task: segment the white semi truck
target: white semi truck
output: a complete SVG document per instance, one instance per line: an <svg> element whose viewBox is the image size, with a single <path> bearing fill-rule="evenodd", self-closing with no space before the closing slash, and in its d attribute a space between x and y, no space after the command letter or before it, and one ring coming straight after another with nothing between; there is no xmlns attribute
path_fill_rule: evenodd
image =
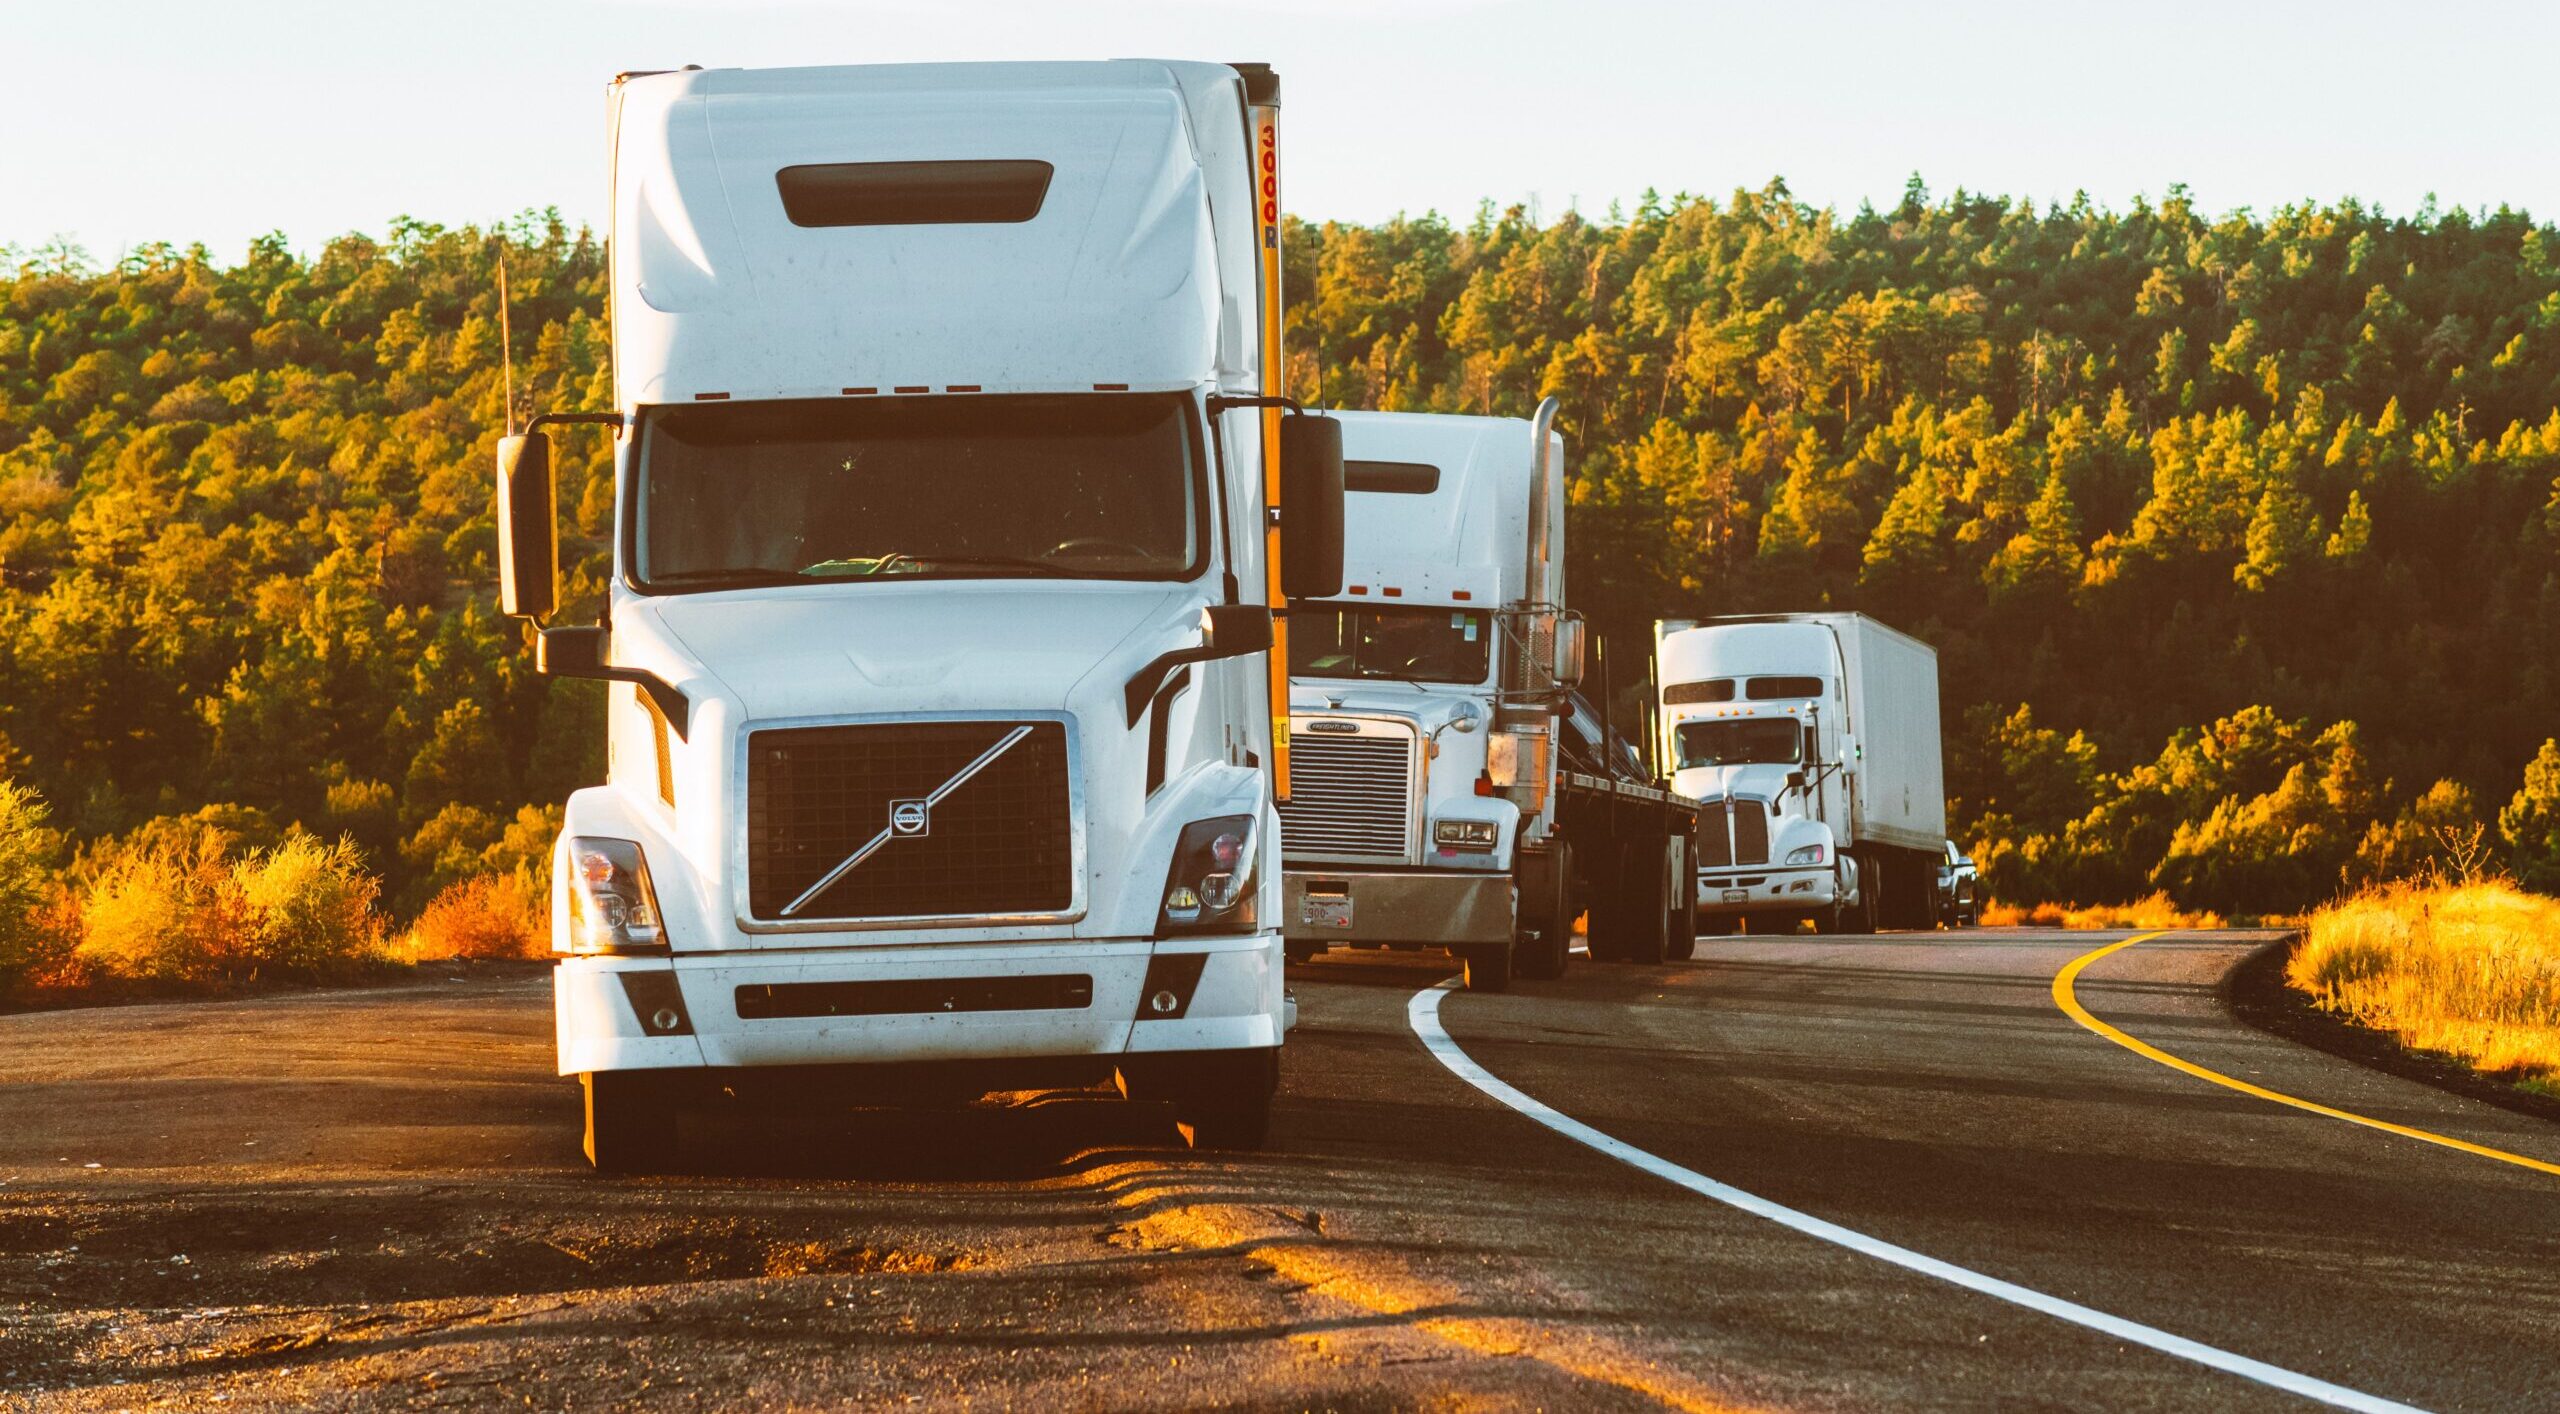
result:
<svg viewBox="0 0 2560 1414"><path fill-rule="evenodd" d="M1601 960L1651 961L1690 951L1689 860L1697 807L1667 790L1572 692L1583 673L1583 622L1565 607L1563 449L1552 398L1530 420L1441 415L1342 412L1347 513L1344 585L1337 599L1290 606L1294 796L1282 809L1287 874L1283 913L1292 959L1303 960L1337 943L1446 948L1462 961L1468 987L1499 991L1513 975L1548 978L1564 971L1575 919L1589 909L1589 952Z"/></svg>
<svg viewBox="0 0 2560 1414"><path fill-rule="evenodd" d="M613 412L546 416L499 444L502 598L509 613L546 621L556 605L555 494L543 424L598 421L615 429L617 541L600 624L542 627L541 672L610 681L608 783L572 794L552 864L558 1069L584 1082L587 1155L603 1170L667 1163L687 1104L714 1097L909 1099L1104 1081L1170 1105L1200 1145L1257 1145L1265 1132L1285 1025L1277 797L1286 793L1285 683L1270 670L1283 594L1331 597L1340 582L1340 430L1281 399L1277 81L1263 66L1123 61L658 72L611 85Z"/></svg>
<svg viewBox="0 0 2560 1414"><path fill-rule="evenodd" d="M1677 790L1706 802L1695 887L1700 932L1789 929L1802 919L1829 933L1934 927L1940 914L1936 885L1946 838L1936 655L1929 646L1862 614L1801 613L1658 622L1656 630L1660 748Z"/></svg>

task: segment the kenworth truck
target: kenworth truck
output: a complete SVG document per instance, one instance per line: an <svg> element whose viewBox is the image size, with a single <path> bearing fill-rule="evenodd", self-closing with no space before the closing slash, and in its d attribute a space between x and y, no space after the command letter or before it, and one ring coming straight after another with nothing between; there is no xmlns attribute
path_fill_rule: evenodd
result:
<svg viewBox="0 0 2560 1414"><path fill-rule="evenodd" d="M1293 796L1281 809L1287 870L1283 918L1293 959L1304 960L1338 942L1449 949L1462 962L1468 987L1500 991L1514 974L1549 979L1564 971L1575 919L1589 909L1589 950L1596 959L1654 960L1690 950L1689 853L1697 808L1665 790L1571 692L1583 674L1584 623L1565 607L1563 448L1552 398L1531 419L1341 412L1347 494L1343 590L1329 602L1295 602L1289 611Z"/></svg>
<svg viewBox="0 0 2560 1414"><path fill-rule="evenodd" d="M1935 651L1863 614L1802 613L1657 623L1660 749L1677 790L1707 802L1697 866L1698 929L1711 934L1789 930L1805 919L1827 933L1935 927L1940 912L1937 885L1946 836Z"/></svg>
<svg viewBox="0 0 2560 1414"><path fill-rule="evenodd" d="M1122 61L686 71L625 75L611 85L613 412L542 416L498 451L503 608L542 622L556 609L555 497L544 424L603 422L616 440L615 546L599 624L541 627L541 672L610 682L608 782L570 796L552 867L558 1069L584 1083L586 1153L607 1171L669 1162L684 1109L708 1099L891 1102L1115 1080L1131 1098L1167 1102L1197 1144L1251 1146L1263 1139L1285 1025L1276 797L1286 791L1285 686L1270 671L1281 592L1330 598L1340 582L1340 429L1279 397L1278 82L1263 66Z"/></svg>

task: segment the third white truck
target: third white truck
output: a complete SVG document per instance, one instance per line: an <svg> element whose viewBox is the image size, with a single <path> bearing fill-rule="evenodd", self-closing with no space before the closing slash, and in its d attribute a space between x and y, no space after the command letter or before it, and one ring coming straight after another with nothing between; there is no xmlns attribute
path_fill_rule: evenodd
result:
<svg viewBox="0 0 2560 1414"><path fill-rule="evenodd" d="M1658 622L1656 629L1660 749L1676 790L1707 803L1696 866L1697 928L1706 933L1781 931L1807 920L1826 933L1934 927L1940 913L1937 882L1946 836L1936 655L1928 645L1863 614L1792 613Z"/></svg>

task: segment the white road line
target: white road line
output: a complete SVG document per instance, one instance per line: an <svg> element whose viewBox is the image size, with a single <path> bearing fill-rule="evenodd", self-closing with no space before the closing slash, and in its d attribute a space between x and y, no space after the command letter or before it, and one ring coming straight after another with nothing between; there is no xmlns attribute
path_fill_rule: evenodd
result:
<svg viewBox="0 0 2560 1414"><path fill-rule="evenodd" d="M1440 1002L1456 984L1451 980L1416 993L1408 1003L1408 1024L1435 1058L1471 1086L1540 1124L1611 1157L1705 1197L1849 1250L2139 1345L2226 1372L2338 1408L2365 1411L2411 1411L2414 1407L2363 1393L2207 1345L1961 1267L1807 1214L1707 1177L1620 1140L1556 1110L1489 1072L1465 1053L1439 1023Z"/></svg>

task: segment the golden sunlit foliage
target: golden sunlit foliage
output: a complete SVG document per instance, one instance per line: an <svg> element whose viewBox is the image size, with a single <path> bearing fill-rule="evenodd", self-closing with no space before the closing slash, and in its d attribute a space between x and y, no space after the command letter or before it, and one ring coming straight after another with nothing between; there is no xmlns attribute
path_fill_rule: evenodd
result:
<svg viewBox="0 0 2560 1414"><path fill-rule="evenodd" d="M2313 913L2305 939L2288 964L2287 979L2323 1007L2394 1034L2408 1047L2453 1057L2480 1070L2527 1080L2560 1078L2560 900L2521 892L2501 880L2400 884L2378 887Z"/></svg>

